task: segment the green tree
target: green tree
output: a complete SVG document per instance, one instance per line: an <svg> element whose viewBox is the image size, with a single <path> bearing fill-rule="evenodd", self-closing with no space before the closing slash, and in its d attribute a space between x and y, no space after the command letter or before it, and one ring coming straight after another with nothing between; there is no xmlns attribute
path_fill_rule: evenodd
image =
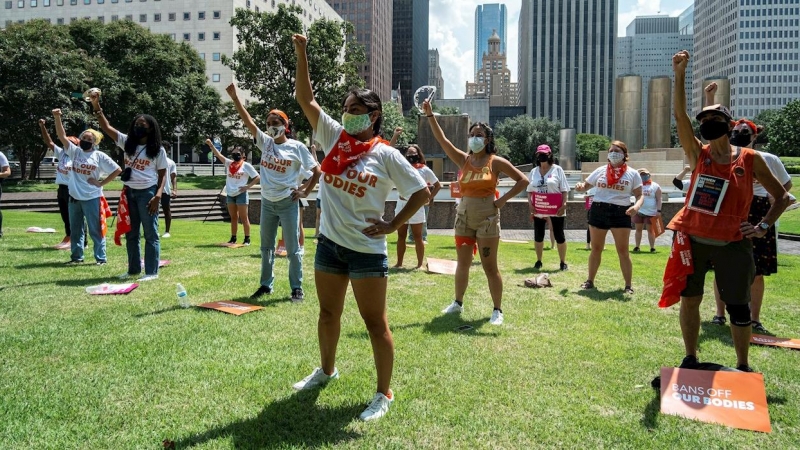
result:
<svg viewBox="0 0 800 450"><path fill-rule="evenodd" d="M599 152L602 151L608 150L611 140L605 136L593 134L578 134L576 137L576 142L579 161L584 162L598 162L599 158Z"/></svg>
<svg viewBox="0 0 800 450"><path fill-rule="evenodd" d="M543 117L535 118L525 115L515 117L504 120L495 126L495 138L503 138L508 144L508 159L515 165L519 165L531 163L537 147L542 144L546 144L550 146L555 156L558 156L559 144L559 134L562 127L560 123Z"/></svg>
<svg viewBox="0 0 800 450"><path fill-rule="evenodd" d="M776 109L771 110L765 110L761 112L753 118L753 122L760 126L764 127L763 131L757 137L756 143L759 144L765 145L769 143L769 137L770 129L772 126L772 122L776 117L780 115L780 110Z"/></svg>
<svg viewBox="0 0 800 450"><path fill-rule="evenodd" d="M680 148L681 146L679 140L675 123L672 123L670 127L670 144L672 148ZM701 140L701 136L699 130L699 122L695 118L691 118L691 122L694 132L696 138Z"/></svg>
<svg viewBox="0 0 800 450"><path fill-rule="evenodd" d="M442 115L459 115L460 113L459 109L457 107L451 106L439 106L433 105L433 111Z"/></svg>
<svg viewBox="0 0 800 450"><path fill-rule="evenodd" d="M404 117L403 116L398 104L393 102L383 102L382 117L383 117L382 126L382 132L384 139L391 140L396 127L403 127L403 132L398 139L396 146L401 147L407 146L410 143L409 138L412 134Z"/></svg>
<svg viewBox="0 0 800 450"><path fill-rule="evenodd" d="M299 6L280 4L276 13L258 13L242 8L238 9L229 23L237 29L238 50L230 57L223 55L222 62L235 71L239 86L248 91L269 109L276 108L284 110L293 122L295 130L302 135L310 136L311 128L294 98L296 59L291 35L304 32L300 17L302 10ZM349 89L364 86L364 81L358 75L357 66L365 61L363 49L354 39L345 40L345 36L353 35L354 29L351 23L321 19L312 23L308 30L308 52L309 72L316 100L324 110L330 114L340 111L342 100Z"/></svg>
<svg viewBox="0 0 800 450"><path fill-rule="evenodd" d="M800 128L800 100L795 100L790 102L775 115L770 122L769 140L768 151L779 156L800 156Z"/></svg>

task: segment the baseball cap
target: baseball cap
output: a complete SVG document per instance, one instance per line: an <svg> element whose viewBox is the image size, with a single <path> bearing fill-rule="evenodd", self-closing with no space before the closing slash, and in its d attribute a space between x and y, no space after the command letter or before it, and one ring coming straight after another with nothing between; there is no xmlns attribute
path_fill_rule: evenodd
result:
<svg viewBox="0 0 800 450"><path fill-rule="evenodd" d="M710 115L718 115L722 116L729 121L733 120L729 110L727 107L720 104L715 104L704 107L701 111L696 117L699 122L701 119Z"/></svg>
<svg viewBox="0 0 800 450"><path fill-rule="evenodd" d="M551 149L548 145L544 144L537 146L536 154L537 153L541 153L548 154L552 153Z"/></svg>

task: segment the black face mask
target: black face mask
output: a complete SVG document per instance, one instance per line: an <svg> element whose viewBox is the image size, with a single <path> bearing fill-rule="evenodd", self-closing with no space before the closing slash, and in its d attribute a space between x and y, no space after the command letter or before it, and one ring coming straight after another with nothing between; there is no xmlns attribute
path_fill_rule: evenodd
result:
<svg viewBox="0 0 800 450"><path fill-rule="evenodd" d="M233 154L232 156L232 160L235 161L239 162L238 161L242 160L242 155L240 154Z"/></svg>
<svg viewBox="0 0 800 450"><path fill-rule="evenodd" d="M138 138L142 138L147 136L150 130L146 127L140 126L135 126L134 129L134 135Z"/></svg>
<svg viewBox="0 0 800 450"><path fill-rule="evenodd" d="M722 122L709 120L700 124L700 133L703 138L707 141L712 141L720 138L728 134L729 130L729 124L726 122Z"/></svg>
<svg viewBox="0 0 800 450"><path fill-rule="evenodd" d="M732 132L730 139L730 143L735 146L746 147L750 145L753 136L749 133L743 133L736 130Z"/></svg>
<svg viewBox="0 0 800 450"><path fill-rule="evenodd" d="M407 156L407 160L412 164L415 164L419 162L420 160L419 156L417 155L413 155L411 156Z"/></svg>
<svg viewBox="0 0 800 450"><path fill-rule="evenodd" d="M80 140L80 146L82 150L87 151L93 148L94 144L92 142L84 140Z"/></svg>
<svg viewBox="0 0 800 450"><path fill-rule="evenodd" d="M537 161L541 163L550 161L549 160L549 155L545 154L539 154L537 157Z"/></svg>

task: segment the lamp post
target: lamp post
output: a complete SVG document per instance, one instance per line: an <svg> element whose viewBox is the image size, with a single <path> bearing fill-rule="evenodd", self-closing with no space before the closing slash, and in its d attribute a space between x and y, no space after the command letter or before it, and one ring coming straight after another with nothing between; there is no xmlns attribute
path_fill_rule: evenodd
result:
<svg viewBox="0 0 800 450"><path fill-rule="evenodd" d="M183 130L181 126L179 126L175 128L174 134L177 138L177 159L175 159L177 166L180 167L180 162L181 157L180 150L180 139L183 134Z"/></svg>

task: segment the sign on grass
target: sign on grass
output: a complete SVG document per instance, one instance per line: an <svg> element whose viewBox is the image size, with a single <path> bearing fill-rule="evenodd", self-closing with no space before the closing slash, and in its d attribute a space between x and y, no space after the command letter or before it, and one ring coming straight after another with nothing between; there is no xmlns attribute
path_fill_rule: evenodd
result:
<svg viewBox="0 0 800 450"><path fill-rule="evenodd" d="M782 347L787 348L800 350L800 339L780 338L772 336L753 334L751 337L751 343L761 345Z"/></svg>
<svg viewBox="0 0 800 450"><path fill-rule="evenodd" d="M219 301L196 305L199 307L217 310L238 316L246 313L263 309L263 307L234 301Z"/></svg>

